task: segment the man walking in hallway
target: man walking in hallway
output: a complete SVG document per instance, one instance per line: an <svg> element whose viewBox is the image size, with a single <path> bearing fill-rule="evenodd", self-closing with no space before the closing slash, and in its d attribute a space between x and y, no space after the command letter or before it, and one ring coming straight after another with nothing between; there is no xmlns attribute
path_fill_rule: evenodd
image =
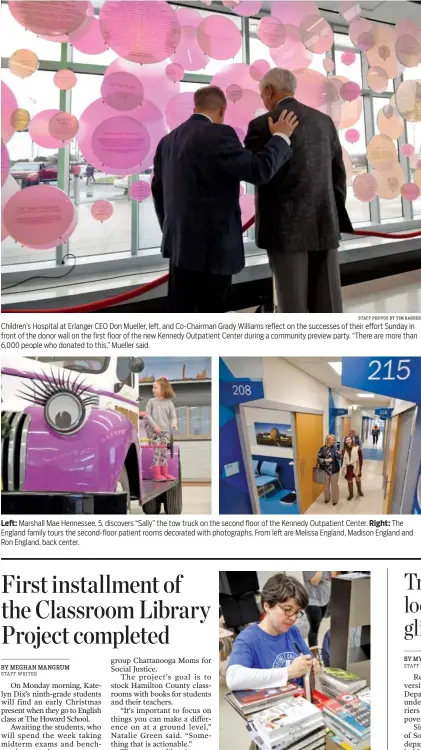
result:
<svg viewBox="0 0 421 750"><path fill-rule="evenodd" d="M375 424L372 429L372 432L373 446L377 446L379 438L380 432L379 426L376 424Z"/></svg>
<svg viewBox="0 0 421 750"><path fill-rule="evenodd" d="M342 302L338 250L341 232L353 232L345 207L346 195L346 176L341 147L336 129L330 117L297 101L294 97L297 83L294 75L288 70L274 68L265 75L260 84L261 97L268 113L255 119L250 123L245 142L245 147L258 152L270 138L269 117L276 119L284 107L296 113L301 125L293 135L293 156L267 184L259 186L256 192L256 243L267 251L277 293L278 312L293 313L335 313L342 312Z"/></svg>
<svg viewBox="0 0 421 750"><path fill-rule="evenodd" d="M298 123L296 116L285 111L278 111L276 124L270 118L267 124L269 137L254 154L243 147L234 129L223 124L227 103L224 92L219 87L209 86L200 89L194 94L195 109L192 117L163 138L158 146L155 158L152 191L157 216L163 233L162 255L170 260L169 292L169 312L225 312L232 275L240 272L245 265L239 197L241 180L257 185L268 182L291 155L290 138Z"/></svg>

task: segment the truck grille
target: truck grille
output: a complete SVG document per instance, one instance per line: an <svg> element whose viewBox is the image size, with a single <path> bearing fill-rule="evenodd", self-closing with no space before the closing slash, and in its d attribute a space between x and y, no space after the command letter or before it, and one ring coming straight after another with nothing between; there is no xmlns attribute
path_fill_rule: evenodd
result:
<svg viewBox="0 0 421 750"><path fill-rule="evenodd" d="M25 476L26 460L26 451L27 439L30 422L30 416L22 412L1 411L2 422L1 463L2 491L18 491L22 489Z"/></svg>

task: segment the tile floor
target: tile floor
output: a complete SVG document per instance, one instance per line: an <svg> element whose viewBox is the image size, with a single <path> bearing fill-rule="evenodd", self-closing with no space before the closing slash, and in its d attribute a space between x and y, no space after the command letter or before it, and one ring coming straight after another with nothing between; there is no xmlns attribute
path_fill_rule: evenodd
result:
<svg viewBox="0 0 421 750"><path fill-rule="evenodd" d="M325 504L322 492L319 497L307 511L306 514L340 515L345 514L349 515L362 514L379 514L383 513L383 502L384 498L383 485L383 451L380 443L377 449L373 448L371 443L363 444L364 460L363 465L362 488L365 497L354 497L352 501L347 501L348 491L347 484L341 475L339 480L340 494L339 502L335 507L331 503ZM373 451L378 451L378 457L372 458Z"/></svg>

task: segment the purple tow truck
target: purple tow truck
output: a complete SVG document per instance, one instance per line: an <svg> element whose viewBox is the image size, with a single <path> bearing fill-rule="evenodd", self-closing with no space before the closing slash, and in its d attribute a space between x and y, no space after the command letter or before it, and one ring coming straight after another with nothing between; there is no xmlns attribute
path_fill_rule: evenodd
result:
<svg viewBox="0 0 421 750"><path fill-rule="evenodd" d="M139 407L139 374L144 368L143 360L135 357L46 357L26 358L5 356L2 368L2 435L1 468L2 514L93 514L160 513L162 505L166 514L180 514L182 510L181 472L179 448L171 443L169 450L169 472L176 480L164 482L153 482L151 472L153 451L143 430Z"/></svg>

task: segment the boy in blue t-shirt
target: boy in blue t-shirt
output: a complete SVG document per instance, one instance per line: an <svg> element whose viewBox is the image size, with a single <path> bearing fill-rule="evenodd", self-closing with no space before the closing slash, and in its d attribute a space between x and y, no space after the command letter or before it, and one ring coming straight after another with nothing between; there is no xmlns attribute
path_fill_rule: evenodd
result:
<svg viewBox="0 0 421 750"><path fill-rule="evenodd" d="M311 670L318 672L319 664L313 656L295 623L303 614L308 604L308 596L306 590L297 579L280 574L276 574L267 581L261 592L261 601L266 615L261 622L250 625L235 639L232 653L229 660L226 679L229 689L234 690L263 689L284 686L291 679L303 685L303 676Z"/></svg>

